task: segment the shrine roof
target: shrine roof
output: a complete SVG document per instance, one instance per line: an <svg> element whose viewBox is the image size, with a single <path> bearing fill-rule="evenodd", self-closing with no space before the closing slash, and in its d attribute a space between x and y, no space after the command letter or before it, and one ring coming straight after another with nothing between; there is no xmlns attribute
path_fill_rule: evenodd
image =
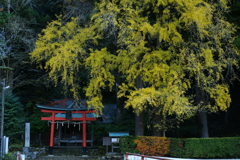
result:
<svg viewBox="0 0 240 160"><path fill-rule="evenodd" d="M85 102L78 101L71 99L65 99L61 100L55 100L55 101L48 103L50 104L42 105L36 104L37 107L42 109L55 110L71 110L75 111L82 110L80 111L88 110L92 110L94 109L87 106L89 105Z"/></svg>

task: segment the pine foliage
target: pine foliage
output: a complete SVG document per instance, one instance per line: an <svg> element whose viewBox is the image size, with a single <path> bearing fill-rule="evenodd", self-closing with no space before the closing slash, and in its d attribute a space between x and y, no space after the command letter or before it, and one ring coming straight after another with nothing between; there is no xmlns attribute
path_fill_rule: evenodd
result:
<svg viewBox="0 0 240 160"><path fill-rule="evenodd" d="M6 91L5 95L4 112L4 135L8 136L13 141L17 139L23 132L24 134L24 128L25 116L23 111L24 107L20 102L18 97L15 95L11 93ZM1 99L2 101L2 98Z"/></svg>

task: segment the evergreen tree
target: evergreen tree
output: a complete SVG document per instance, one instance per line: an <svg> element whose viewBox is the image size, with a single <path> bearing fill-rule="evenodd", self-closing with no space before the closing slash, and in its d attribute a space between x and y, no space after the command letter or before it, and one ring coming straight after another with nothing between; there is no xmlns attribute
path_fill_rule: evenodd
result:
<svg viewBox="0 0 240 160"><path fill-rule="evenodd" d="M23 111L24 110L24 106L20 103L19 98L7 90L5 91L4 116L4 135L8 137L10 137L11 142L15 142L13 141L18 140L21 138L21 134L23 134L25 129L24 130L25 120L25 115ZM0 96L2 101L2 93Z"/></svg>

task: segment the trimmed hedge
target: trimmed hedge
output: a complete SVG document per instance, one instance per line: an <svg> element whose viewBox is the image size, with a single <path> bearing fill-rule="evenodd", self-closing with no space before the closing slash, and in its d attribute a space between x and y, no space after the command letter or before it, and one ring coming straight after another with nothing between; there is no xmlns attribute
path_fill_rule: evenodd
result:
<svg viewBox="0 0 240 160"><path fill-rule="evenodd" d="M159 137L141 136L123 136L122 138L121 136L119 143L120 149L123 154L127 152L132 153L136 153L145 154L151 156L155 155L156 156L161 156L166 155L169 151L170 140L168 138L164 137Z"/></svg>
<svg viewBox="0 0 240 160"><path fill-rule="evenodd" d="M122 153L124 154L128 152L131 153L140 153L136 148L137 144L133 142L135 141L134 140L138 139L138 137L136 136L124 136L120 138L119 143L120 148L121 152Z"/></svg>
<svg viewBox="0 0 240 160"><path fill-rule="evenodd" d="M189 138L185 139L185 157L194 158L235 158L240 157L240 137L231 137L227 138Z"/></svg>
<svg viewBox="0 0 240 160"><path fill-rule="evenodd" d="M141 154L152 156L162 156L166 155L169 151L170 140L168 138L164 137L157 137L143 136L139 136L137 140L136 138L133 142L137 144L136 149L140 151Z"/></svg>
<svg viewBox="0 0 240 160"><path fill-rule="evenodd" d="M169 138L171 141L169 148L170 150L168 154L169 156L173 157L177 157L181 158L179 157L184 157L185 153L185 147L184 149L185 143L184 139L176 138Z"/></svg>
<svg viewBox="0 0 240 160"><path fill-rule="evenodd" d="M165 156L175 157L182 158L235 158L240 158L240 137L228 137L224 138L187 138L183 139L173 138L167 138L170 142L169 150L171 150L166 154L162 156ZM134 136L125 136L120 138L120 148L122 153L130 152L131 153L141 153L136 149L138 148L136 143L134 143L135 138L139 140L135 141L135 142L139 142L140 137ZM154 147L152 142L148 147L145 148ZM155 143L156 147L154 148L159 148L160 143L159 145ZM149 139L155 139L153 138L146 138Z"/></svg>

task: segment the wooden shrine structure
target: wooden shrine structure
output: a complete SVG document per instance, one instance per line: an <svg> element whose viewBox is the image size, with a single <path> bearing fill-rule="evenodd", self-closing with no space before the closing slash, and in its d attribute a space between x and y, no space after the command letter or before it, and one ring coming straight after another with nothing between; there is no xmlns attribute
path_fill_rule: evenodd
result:
<svg viewBox="0 0 240 160"><path fill-rule="evenodd" d="M49 121L51 125L50 128L50 137L49 154L52 155L53 153L54 140L55 134L54 136L55 130L55 126L60 124L61 125L70 124L79 125L79 129L82 128L82 139L77 141L82 143L83 151L83 155L86 155L87 139L87 124L91 121L96 121L96 117L95 110L91 108L88 107L87 103L84 103L70 99L63 99L65 100L60 100L53 102L52 102L48 105L45 106L41 105L37 105L38 108L41 108L41 111L45 113L49 113L52 115L49 117L41 117L41 120L45 120Z"/></svg>

